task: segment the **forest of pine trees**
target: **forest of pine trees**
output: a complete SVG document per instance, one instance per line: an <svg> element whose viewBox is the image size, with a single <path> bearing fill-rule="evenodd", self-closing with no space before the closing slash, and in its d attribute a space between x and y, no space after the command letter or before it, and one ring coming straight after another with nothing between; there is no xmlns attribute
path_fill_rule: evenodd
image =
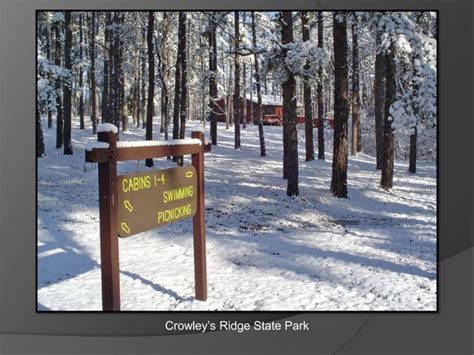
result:
<svg viewBox="0 0 474 355"><path fill-rule="evenodd" d="M300 11L265 12L243 11L159 12L64 11L66 12L38 12L37 41L37 103L36 110L37 158L48 153L43 140L44 130L55 130L56 145L50 149L63 149L65 155L74 154L74 121L79 122L78 129L87 130L94 136L99 123L112 123L119 128L119 134L133 126L143 130L143 139L183 139L188 121L203 122L213 145L219 145L219 132L233 126L235 134L234 149L242 148L241 131L250 124L259 126L254 143L260 147L261 160L266 158L265 130L262 94L281 99L283 109L282 126L282 177L287 180L287 196L298 196L298 150L304 151L306 162L327 159L325 152L332 153L332 182L327 188L337 197L348 197L348 159L363 151L376 157L375 169L380 170L380 186L387 190L393 187L395 159L403 159L409 161L409 173L416 173L416 160L436 159L437 101L437 43L436 14L431 12L328 12ZM223 97L226 103L227 121L222 125L217 122L221 109L216 102ZM253 119L248 123L245 100L251 96L258 105L250 113ZM325 135L333 134L332 152L325 146ZM183 164L183 157L172 157L179 166ZM146 159L146 166L153 167L153 159ZM304 123L298 123L297 116L304 116ZM334 129L326 122L334 119ZM152 131L159 122L159 132ZM312 127L315 119L319 127ZM302 138L305 145L297 145Z"/></svg>

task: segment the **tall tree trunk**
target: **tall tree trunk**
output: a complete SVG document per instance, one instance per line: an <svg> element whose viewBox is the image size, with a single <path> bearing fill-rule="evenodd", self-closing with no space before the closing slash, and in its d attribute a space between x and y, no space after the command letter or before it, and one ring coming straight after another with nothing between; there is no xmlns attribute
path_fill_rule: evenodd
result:
<svg viewBox="0 0 474 355"><path fill-rule="evenodd" d="M178 59L180 63L181 78L179 82L180 86L180 92L179 117L180 121L179 132L179 138L184 140L185 136L186 113L187 111L187 78L186 35L186 22L187 24L186 15L184 12L179 12L179 27L178 31L179 35L178 52ZM183 165L183 157L179 156L177 159L177 164L181 166Z"/></svg>
<svg viewBox="0 0 474 355"><path fill-rule="evenodd" d="M312 95L310 84L306 81L303 81L304 110L305 114L305 135L306 161L310 161L314 160L313 126ZM310 33L308 21L308 15L306 11L302 11L301 14L302 32L302 36L303 42L310 41ZM310 68L310 63L307 61L305 65L306 70Z"/></svg>
<svg viewBox="0 0 474 355"><path fill-rule="evenodd" d="M233 68L233 59L229 59L228 64L228 69L226 77L227 77L227 96L226 101L227 99L226 107L227 111L226 118L226 130L228 130L230 126L233 126L233 122L235 114L234 109L233 101L234 89L233 76L232 72ZM232 42L229 42L229 52L232 52L234 46ZM223 68L224 72L226 71L225 66L225 60L223 63ZM223 49L221 57L225 56Z"/></svg>
<svg viewBox="0 0 474 355"><path fill-rule="evenodd" d="M140 127L140 122L142 122L142 127L145 128L146 118L147 115L146 110L146 79L145 81L146 73L146 53L144 48L142 51L141 59L142 57L142 63L141 70L142 68L142 73L141 78L142 76L141 97L141 111L140 109L141 117L141 121L137 123L137 127ZM146 33L145 29L142 29L142 41L144 47L146 43Z"/></svg>
<svg viewBox="0 0 474 355"><path fill-rule="evenodd" d="M56 102L56 148L58 149L62 147L63 143L63 107L61 93L61 89L62 85L61 78L58 77L55 82ZM60 23L59 21L54 24L55 36L55 55L54 64L59 67L61 66L61 41L62 43L60 32Z"/></svg>
<svg viewBox="0 0 474 355"><path fill-rule="evenodd" d="M187 60L186 58L190 58L190 42L191 38L186 33L190 33L189 34L193 33L193 28L191 19L185 17L185 19L187 23L187 27L185 27L185 31L186 36L185 43L185 60L186 64L187 64ZM191 89L190 91L187 87L186 90L186 96L185 94L186 101L186 105L185 116L186 120L191 118L194 119L191 114L192 110L192 103L190 99L191 93ZM186 80L184 80L187 86L187 77ZM183 73L184 75L184 70Z"/></svg>
<svg viewBox="0 0 474 355"><path fill-rule="evenodd" d="M324 111L324 117L328 119L328 114L329 110L332 105L332 81L331 77L327 76L326 80L324 80L325 93L324 98L324 107L323 105Z"/></svg>
<svg viewBox="0 0 474 355"><path fill-rule="evenodd" d="M133 85L132 86L130 96L131 94L130 106L131 104L130 111L130 112L132 116L132 126L136 126L136 122L138 102L138 92L137 87L138 89L137 80L137 75L138 77L136 70L136 60L134 64L135 69Z"/></svg>
<svg viewBox="0 0 474 355"><path fill-rule="evenodd" d="M181 79L180 83L181 87L180 94L180 131L179 138L184 140L185 136L185 129L187 110L187 99L188 95L187 84L187 52L186 48L187 40L187 31L186 27L187 21L185 12L179 12L179 27L181 35L179 36L179 40L181 44L181 53L180 57L181 65Z"/></svg>
<svg viewBox="0 0 474 355"><path fill-rule="evenodd" d="M252 81L254 77L254 65L251 61L250 70L250 81L249 85L250 89L250 98L249 115L250 119L249 121L253 126L254 122L254 113L253 94L253 86Z"/></svg>
<svg viewBox="0 0 474 355"><path fill-rule="evenodd" d="M347 175L348 153L348 123L349 107L348 84L347 44L347 37L345 13L335 12L333 19L334 55L335 87L334 85L334 118L335 122L334 137L334 147L332 169L331 191L336 197L343 198L347 198Z"/></svg>
<svg viewBox="0 0 474 355"><path fill-rule="evenodd" d="M118 120L122 125L122 131L128 131L128 106L126 101L125 86L125 81L124 72L122 66L124 59L124 44L122 40L122 36L119 34L117 37L117 62L116 66L117 70L117 92L118 102L117 106L118 110ZM117 21L119 26L123 28L125 17L125 12L118 12L118 16Z"/></svg>
<svg viewBox="0 0 474 355"><path fill-rule="evenodd" d="M121 65L122 60L121 55L122 49L121 36L118 30L121 26L122 12L115 12L114 15L113 22L114 28L111 52L111 60L112 64L111 67L112 87L111 94L109 99L112 107L113 122L119 130L121 125L123 104L122 103L122 89L123 75Z"/></svg>
<svg viewBox="0 0 474 355"><path fill-rule="evenodd" d="M67 81L63 87L64 93L64 155L72 155L73 151L71 141L71 114L72 104L71 100L72 96L71 88L72 84L72 62L71 57L72 37L71 11L65 11L65 42L64 46L65 50L65 68L69 73Z"/></svg>
<svg viewBox="0 0 474 355"><path fill-rule="evenodd" d="M410 146L409 165L409 169L408 169L410 173L416 173L417 167L416 168L417 162L417 122L419 119L420 110L419 109L419 103L417 99L414 99L412 104L413 112L415 119L416 120L412 128L414 130L410 136ZM416 57L413 55L413 76L412 80L413 90L413 94L414 98L418 98L419 95L420 85L419 86L420 81L421 73L419 73L419 67L415 65L415 61Z"/></svg>
<svg viewBox="0 0 474 355"><path fill-rule="evenodd" d="M51 33L51 29L49 19L49 14L46 14L46 49L48 62L51 63L52 60L51 55L51 40L52 42ZM53 127L53 122L52 111L51 109L49 100L48 100L46 109L47 111L47 128L49 129ZM48 74L48 79L51 80L51 76L52 75Z"/></svg>
<svg viewBox="0 0 474 355"><path fill-rule="evenodd" d="M324 130L324 115L323 96L323 70L321 66L318 70L317 96L318 118L318 160L325 160L325 153ZM323 28L322 13L320 10L318 13L318 47L322 49L323 47Z"/></svg>
<svg viewBox="0 0 474 355"><path fill-rule="evenodd" d="M361 134L360 111L359 77L359 65L358 42L358 27L357 23L353 23L352 26L352 98L351 102L352 106L352 146L351 152L353 156L357 155L357 152L360 152L362 147L361 142Z"/></svg>
<svg viewBox="0 0 474 355"><path fill-rule="evenodd" d="M230 122L232 122L234 117L233 104L232 105L233 96L232 89L231 68L230 61L229 63L229 68L227 76L228 80L227 88L226 105L226 117L225 115L226 130L228 130L230 126ZM224 66L224 70L225 72L225 68Z"/></svg>
<svg viewBox="0 0 474 355"><path fill-rule="evenodd" d="M85 129L84 116L84 84L83 80L84 72L82 64L83 60L83 47L82 49L83 41L83 17L82 12L79 16L79 56L81 64L79 71L79 88L80 92L79 103L79 111L80 125L80 129Z"/></svg>
<svg viewBox="0 0 474 355"><path fill-rule="evenodd" d="M161 76L162 80L161 105L161 115L163 116L164 126L163 130L165 135L165 140L168 140L169 113L169 95L167 81L168 57L168 50L166 46L168 36L164 35L162 41L162 45L160 54L161 56ZM163 26L168 26L169 16L168 12L163 12Z"/></svg>
<svg viewBox="0 0 474 355"><path fill-rule="evenodd" d="M286 136L284 135L287 141L286 145L287 155L287 196L295 196L299 194L298 179L298 158L296 120L296 110L297 106L296 99L296 83L294 75L289 71L291 70L287 69L287 78L283 83L282 87L283 93L283 121L287 131ZM282 26L282 44L284 45L293 42L293 20L291 11L283 11Z"/></svg>
<svg viewBox="0 0 474 355"><path fill-rule="evenodd" d="M362 79L362 90L361 107L367 112L368 112L369 104L370 106L367 90L367 85L364 79Z"/></svg>
<svg viewBox="0 0 474 355"><path fill-rule="evenodd" d="M147 105L146 128L146 140L152 140L153 119L154 107L154 86L155 73L154 54L153 43L154 21L154 12L149 10L148 15L147 44L149 69L148 78L148 100ZM153 158L148 158L150 159L146 159L145 165L148 167L153 167Z"/></svg>
<svg viewBox="0 0 474 355"><path fill-rule="evenodd" d="M234 15L234 55L234 96L233 100L234 112L234 148L236 149L240 148L240 133L241 111L240 88L240 56L237 52L240 47L240 33L239 12L235 10Z"/></svg>
<svg viewBox="0 0 474 355"><path fill-rule="evenodd" d="M96 28L95 13L93 10L91 15L90 44L90 62L91 60L90 73L91 101L91 119L93 131L93 134L96 134L97 120L98 116L97 107L96 86L95 69L95 59L96 55L95 42L95 34Z"/></svg>
<svg viewBox="0 0 474 355"><path fill-rule="evenodd" d="M241 103L242 101L242 112L241 117L242 115L242 121L243 125L242 128L245 129L246 129L247 117L247 108L246 89L246 64L244 60L243 65L243 82L242 89L243 93Z"/></svg>
<svg viewBox="0 0 474 355"><path fill-rule="evenodd" d="M206 124L205 115L205 94L203 90L201 90L198 96L199 106L200 106L199 111L200 120L204 126L204 128ZM205 65L204 62L204 56L202 50L199 54L199 58L200 68L201 72L204 72ZM202 40L202 36L199 36L199 47L202 48L203 46Z"/></svg>
<svg viewBox="0 0 474 355"><path fill-rule="evenodd" d="M178 139L180 132L179 126L180 122L180 111L181 98L181 94L182 66L182 62L181 58L182 54L182 48L183 44L180 40L181 32L183 27L178 25L178 46L176 59L175 74L175 88L174 93L173 116L173 139ZM174 157L174 161L177 161L177 157Z"/></svg>
<svg viewBox="0 0 474 355"><path fill-rule="evenodd" d="M160 106L160 133L165 133L166 123L166 119L165 108L167 104L165 101L167 101L167 90L166 83L164 79L164 74L166 70L166 66L165 62L166 56L166 40L165 29L168 13L163 11L162 26L161 31L163 34L161 41L160 47L157 46L156 51L159 56L159 74L161 81Z"/></svg>
<svg viewBox="0 0 474 355"><path fill-rule="evenodd" d="M394 154L394 130L392 126L392 120L390 114L390 107L396 100L396 82L395 47L393 43L389 46L389 51L385 56L385 73L386 77L385 81L386 89L385 103L384 122L384 143L381 180L381 187L387 190L393 187Z"/></svg>
<svg viewBox="0 0 474 355"><path fill-rule="evenodd" d="M121 110L120 108L122 127L122 131L127 132L128 130L128 105L125 93L125 88L123 84L122 84L120 88L120 94Z"/></svg>
<svg viewBox="0 0 474 355"><path fill-rule="evenodd" d="M43 133L41 125L41 121L39 109L39 105L37 102L36 107L36 157L39 158L45 156L45 149Z"/></svg>
<svg viewBox="0 0 474 355"><path fill-rule="evenodd" d="M414 127L414 133L410 135L410 146L409 167L409 172L412 173L416 173L416 168L417 148L417 129L418 128Z"/></svg>
<svg viewBox="0 0 474 355"><path fill-rule="evenodd" d="M141 80L142 80L141 76L140 67L141 63L140 56L141 51L139 48L138 52L139 54L136 60L136 75L135 102L135 115L134 126L139 127L140 118L141 112Z"/></svg>
<svg viewBox="0 0 474 355"><path fill-rule="evenodd" d="M214 23L214 19L210 19L209 40L209 69L211 73L209 80L210 104L209 102L211 127L210 128L211 141L213 145L217 145L217 115L216 115L218 108L215 101L217 98L217 85L216 81L217 71L217 49L216 32L216 28L217 24Z"/></svg>
<svg viewBox="0 0 474 355"><path fill-rule="evenodd" d="M117 76L116 75L116 58L115 54L116 52L115 47L114 32L112 29L111 34L111 38L109 52L109 97L108 95L109 108L110 122L119 128L117 120L116 99L117 82L116 81ZM112 26L115 26L115 15L112 21Z"/></svg>
<svg viewBox="0 0 474 355"><path fill-rule="evenodd" d="M251 14L252 20L252 45L254 50L255 76L257 96L257 101L256 114L258 127L259 131L260 151L260 156L266 156L265 141L264 137L263 124L262 104L261 85L261 80L259 70L259 65L258 56L256 52L257 40L256 34L255 13L253 10ZM253 108L253 102L252 105Z"/></svg>
<svg viewBox="0 0 474 355"><path fill-rule="evenodd" d="M383 153L383 131L384 109L384 90L383 86L384 74L384 65L385 67L384 58L384 53L378 52L375 59L375 68L374 91L374 103L375 125L376 154L376 170L382 169ZM376 47L379 48L381 43L381 33L377 30L376 39Z"/></svg>
<svg viewBox="0 0 474 355"><path fill-rule="evenodd" d="M103 66L103 80L102 103L102 115L101 122L104 123L104 122L111 123L112 119L110 111L110 105L109 101L110 91L110 76L109 72L110 68L110 60L109 62L110 54L110 27L112 24L111 12L107 10L106 14L104 36L105 45L104 43Z"/></svg>

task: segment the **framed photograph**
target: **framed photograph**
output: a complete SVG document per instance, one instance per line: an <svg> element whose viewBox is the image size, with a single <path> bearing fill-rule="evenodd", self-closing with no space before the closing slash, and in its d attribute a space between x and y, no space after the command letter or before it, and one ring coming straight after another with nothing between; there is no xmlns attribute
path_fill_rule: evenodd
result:
<svg viewBox="0 0 474 355"><path fill-rule="evenodd" d="M437 72L438 13L434 11L354 11L199 11L36 10L37 311L416 311L437 312L438 95Z"/></svg>

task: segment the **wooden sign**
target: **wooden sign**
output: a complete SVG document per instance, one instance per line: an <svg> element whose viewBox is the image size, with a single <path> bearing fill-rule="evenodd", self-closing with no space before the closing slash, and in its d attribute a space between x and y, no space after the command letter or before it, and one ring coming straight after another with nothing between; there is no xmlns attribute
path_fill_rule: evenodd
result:
<svg viewBox="0 0 474 355"><path fill-rule="evenodd" d="M167 224L195 216L197 205L197 177L195 168L191 166L185 166L148 172L118 176L118 232L120 237L127 237Z"/></svg>
<svg viewBox="0 0 474 355"><path fill-rule="evenodd" d="M98 142L86 148L85 161L98 164L101 267L103 311L120 311L120 290L119 249L118 236L125 237L191 216L193 220L194 269L195 273L195 297L199 300L207 300L207 285L204 196L204 153L211 150L210 144L205 145L203 132L199 131L192 132L192 139L153 142L148 140L140 144L128 144L124 142L117 143L117 128L109 124L104 124L98 127ZM119 161L186 155L191 155L192 166L151 171L146 173L117 176L117 165Z"/></svg>

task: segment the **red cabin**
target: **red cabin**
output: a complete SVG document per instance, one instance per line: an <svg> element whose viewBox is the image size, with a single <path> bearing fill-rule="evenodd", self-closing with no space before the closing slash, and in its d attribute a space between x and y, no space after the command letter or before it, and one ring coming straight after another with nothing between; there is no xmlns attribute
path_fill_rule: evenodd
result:
<svg viewBox="0 0 474 355"><path fill-rule="evenodd" d="M263 125L282 126L283 118L283 107L281 97L272 95L262 95L262 103ZM255 114L257 110L257 95L253 95L251 100L248 94L245 101L246 106L245 109L245 117L246 123L253 123L255 120ZM217 100L218 111L217 118L218 122L226 122L227 110L226 108L228 103L226 98L221 98ZM297 124L304 124L304 116L297 115ZM326 120L331 128L334 129L334 122L332 118L329 118L324 120ZM318 127L319 123L318 118L313 118L313 127ZM302 111L302 105L298 105L298 111ZM240 109L243 110L243 104ZM243 119L241 119L241 123L243 123Z"/></svg>

